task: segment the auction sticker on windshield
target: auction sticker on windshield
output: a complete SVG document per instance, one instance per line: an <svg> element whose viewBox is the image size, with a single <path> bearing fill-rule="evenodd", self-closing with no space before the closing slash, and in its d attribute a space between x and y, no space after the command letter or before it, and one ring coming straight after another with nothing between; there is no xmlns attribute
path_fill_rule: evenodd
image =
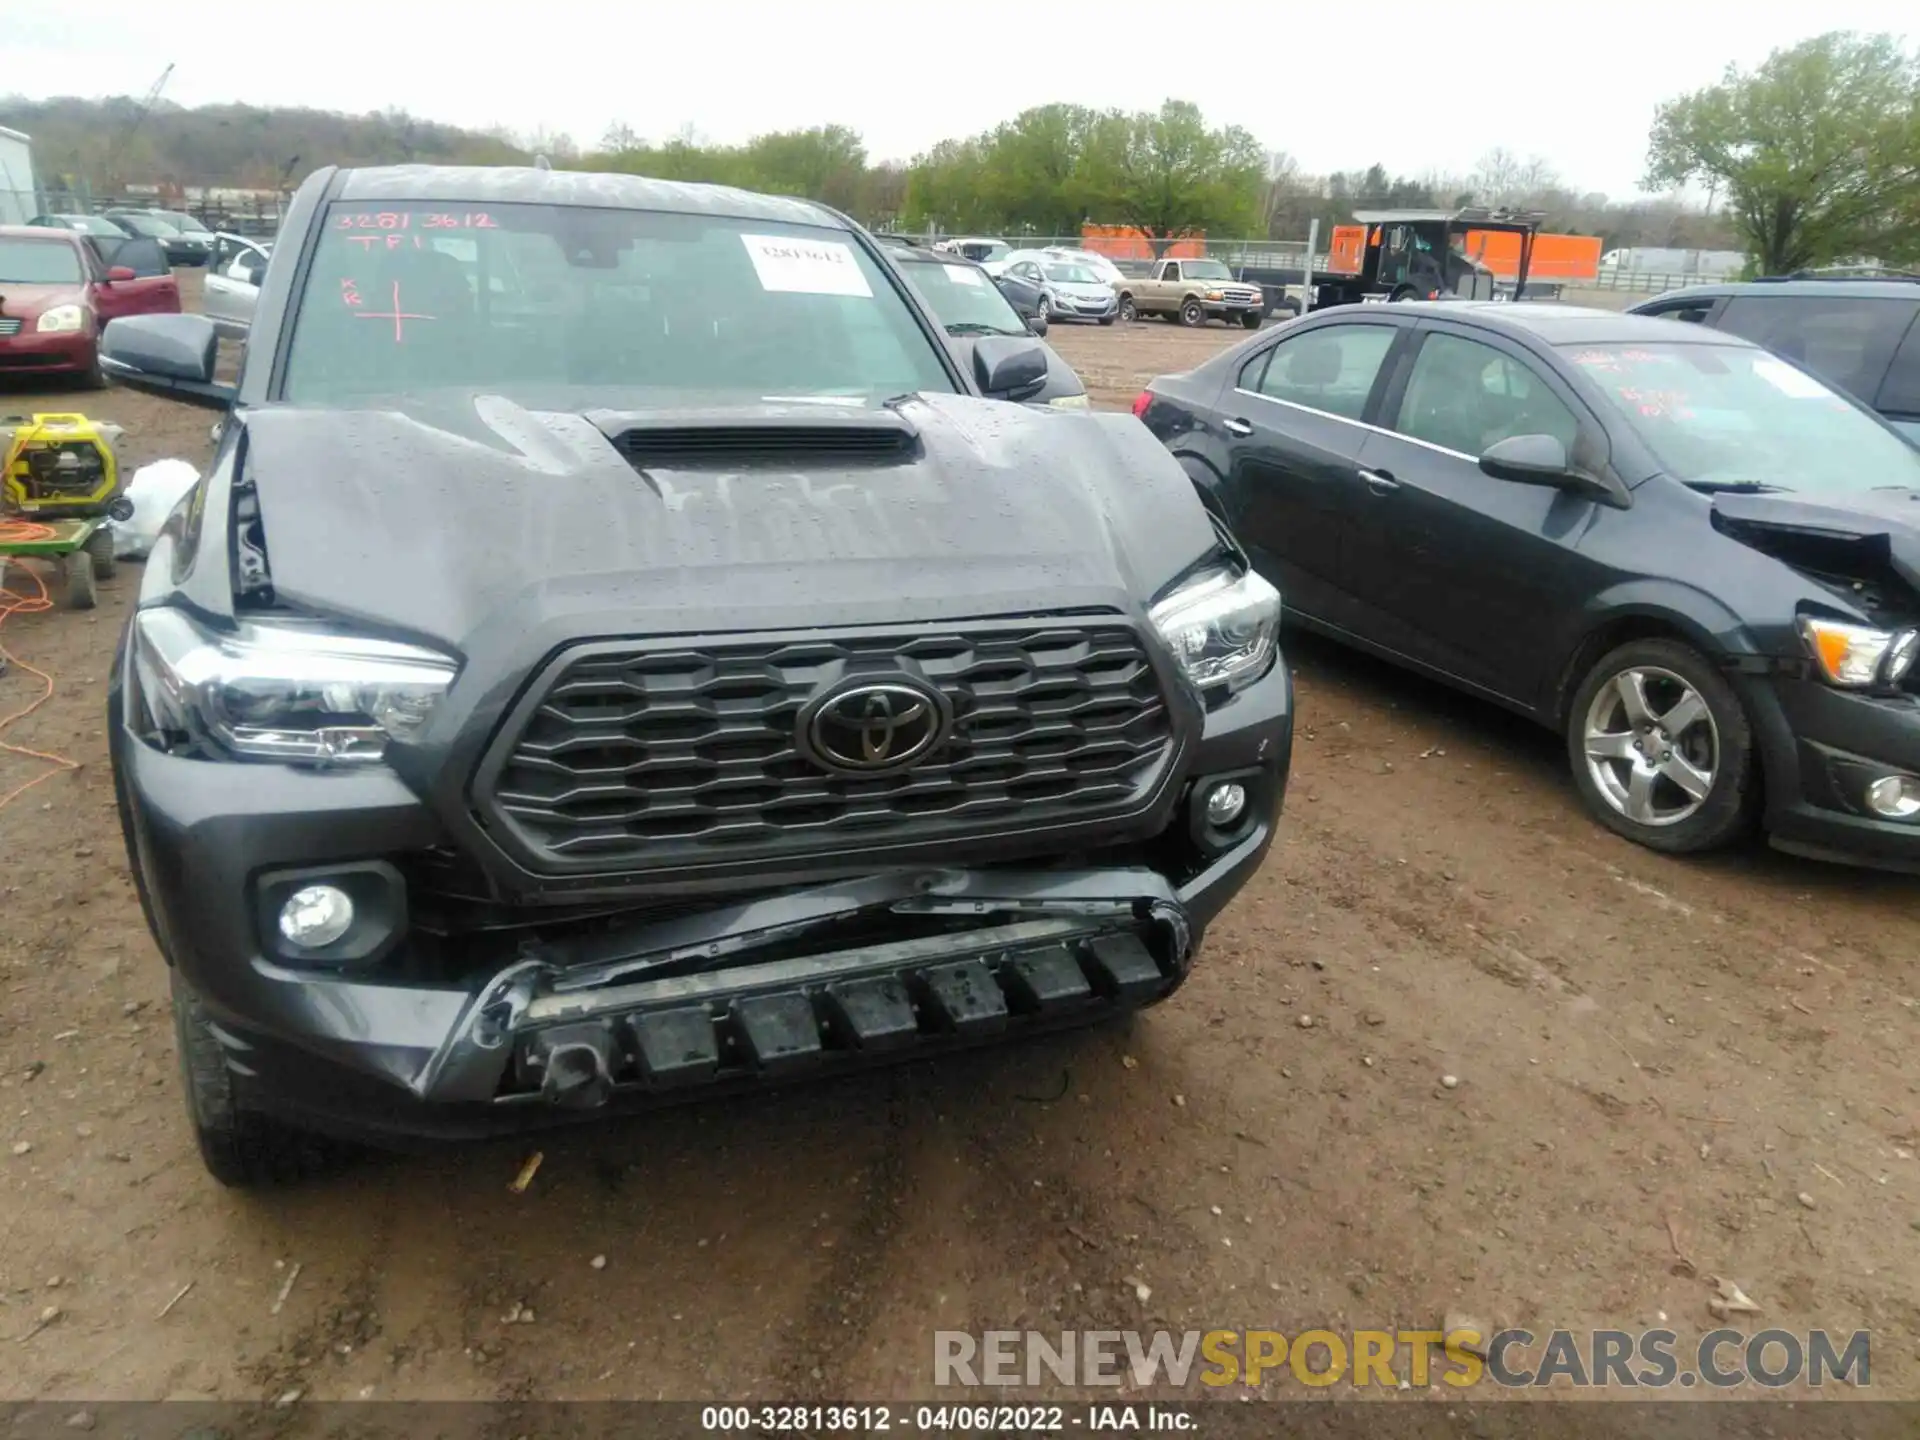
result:
<svg viewBox="0 0 1920 1440"><path fill-rule="evenodd" d="M776 292L872 297L872 291L849 246L840 242L765 235L745 234L740 235L765 291Z"/></svg>
<svg viewBox="0 0 1920 1440"><path fill-rule="evenodd" d="M943 269L951 280L956 283L972 286L977 286L982 283L979 273L970 267L955 265L943 265Z"/></svg>
<svg viewBox="0 0 1920 1440"><path fill-rule="evenodd" d="M1826 398L1831 392L1816 380L1780 360L1770 357L1756 358L1752 367L1754 374L1767 381L1791 398Z"/></svg>

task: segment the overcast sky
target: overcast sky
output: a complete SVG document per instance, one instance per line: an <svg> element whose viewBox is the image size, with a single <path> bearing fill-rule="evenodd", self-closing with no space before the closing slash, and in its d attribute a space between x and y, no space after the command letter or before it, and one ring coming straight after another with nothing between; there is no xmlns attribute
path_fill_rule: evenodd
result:
<svg viewBox="0 0 1920 1440"><path fill-rule="evenodd" d="M0 0L0 89L33 95L143 93L171 60L166 98L182 104L239 101L361 112L393 105L455 124L563 131L589 146L615 121L660 140L690 124L706 138L734 142L768 130L841 122L862 132L875 159L907 159L940 138L979 131L1032 105L1059 100L1096 107L1153 108L1170 95L1197 101L1215 123L1238 123L1315 174L1379 162L1395 173L1464 172L1492 146L1545 156L1569 185L1626 196L1636 190L1655 104L1825 28L1920 32L1914 0L1826 0L1816 5L1698 0L1622 0L1588 6L1477 0L1293 4L1275 0L1142 4L1071 0L988 0L978 4L859 0L545 0L521 6L486 0L280 0L254 5L169 7L141 0Z"/></svg>

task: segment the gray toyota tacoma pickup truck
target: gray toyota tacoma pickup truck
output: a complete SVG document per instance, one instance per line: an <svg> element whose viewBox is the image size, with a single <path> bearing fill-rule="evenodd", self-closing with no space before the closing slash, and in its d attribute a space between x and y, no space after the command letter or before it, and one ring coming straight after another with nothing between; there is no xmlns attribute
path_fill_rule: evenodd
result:
<svg viewBox="0 0 1920 1440"><path fill-rule="evenodd" d="M583 172L405 167L316 172L298 190L269 268L237 385L217 383L213 323L196 315L115 320L103 339L108 374L227 414L212 463L153 549L109 687L113 770L132 871L170 977L188 1112L210 1171L232 1185L298 1174L340 1138L377 1143L476 1136L1076 1025L1164 999L1186 978L1207 927L1259 864L1279 817L1291 754L1291 689L1276 643L1280 603L1171 457L1133 417L1007 404L1042 376L1046 357L1029 337L979 336L963 361L879 244L840 214L796 200Z"/></svg>

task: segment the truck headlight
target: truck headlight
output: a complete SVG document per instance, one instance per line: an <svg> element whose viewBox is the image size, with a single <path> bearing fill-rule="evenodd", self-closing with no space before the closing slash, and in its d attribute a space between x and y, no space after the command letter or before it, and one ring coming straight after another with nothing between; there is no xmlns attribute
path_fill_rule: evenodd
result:
<svg viewBox="0 0 1920 1440"><path fill-rule="evenodd" d="M41 333L54 334L79 332L85 328L86 312L82 306L75 304L64 304L51 307L41 313L36 322L36 330Z"/></svg>
<svg viewBox="0 0 1920 1440"><path fill-rule="evenodd" d="M1800 617L1801 633L1822 674L1831 684L1853 688L1896 684L1911 670L1920 651L1920 633L1913 630L1892 631L1805 616Z"/></svg>
<svg viewBox="0 0 1920 1440"><path fill-rule="evenodd" d="M1278 591L1258 574L1217 570L1187 583L1150 608L1149 617L1194 684L1203 690L1222 685L1232 692L1259 679L1268 671L1276 651L1282 601Z"/></svg>
<svg viewBox="0 0 1920 1440"><path fill-rule="evenodd" d="M406 739L419 732L458 671L453 658L420 647L345 633L315 624L295 622L244 622L231 631L213 631L171 607L140 611L133 624L132 655L143 700L159 730L208 741L238 758L324 766L379 763L390 738Z"/></svg>

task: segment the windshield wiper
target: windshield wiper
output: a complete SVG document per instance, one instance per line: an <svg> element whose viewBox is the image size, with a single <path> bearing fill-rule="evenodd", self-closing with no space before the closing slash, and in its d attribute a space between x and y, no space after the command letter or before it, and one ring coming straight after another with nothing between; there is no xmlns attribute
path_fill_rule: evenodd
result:
<svg viewBox="0 0 1920 1440"><path fill-rule="evenodd" d="M966 335L1012 335L1017 333L979 322L950 322L944 327L949 334L957 336Z"/></svg>
<svg viewBox="0 0 1920 1440"><path fill-rule="evenodd" d="M1746 494L1773 493L1792 493L1791 487L1756 481L1728 481L1693 480L1682 482L1699 492L1713 494L1723 493Z"/></svg>

